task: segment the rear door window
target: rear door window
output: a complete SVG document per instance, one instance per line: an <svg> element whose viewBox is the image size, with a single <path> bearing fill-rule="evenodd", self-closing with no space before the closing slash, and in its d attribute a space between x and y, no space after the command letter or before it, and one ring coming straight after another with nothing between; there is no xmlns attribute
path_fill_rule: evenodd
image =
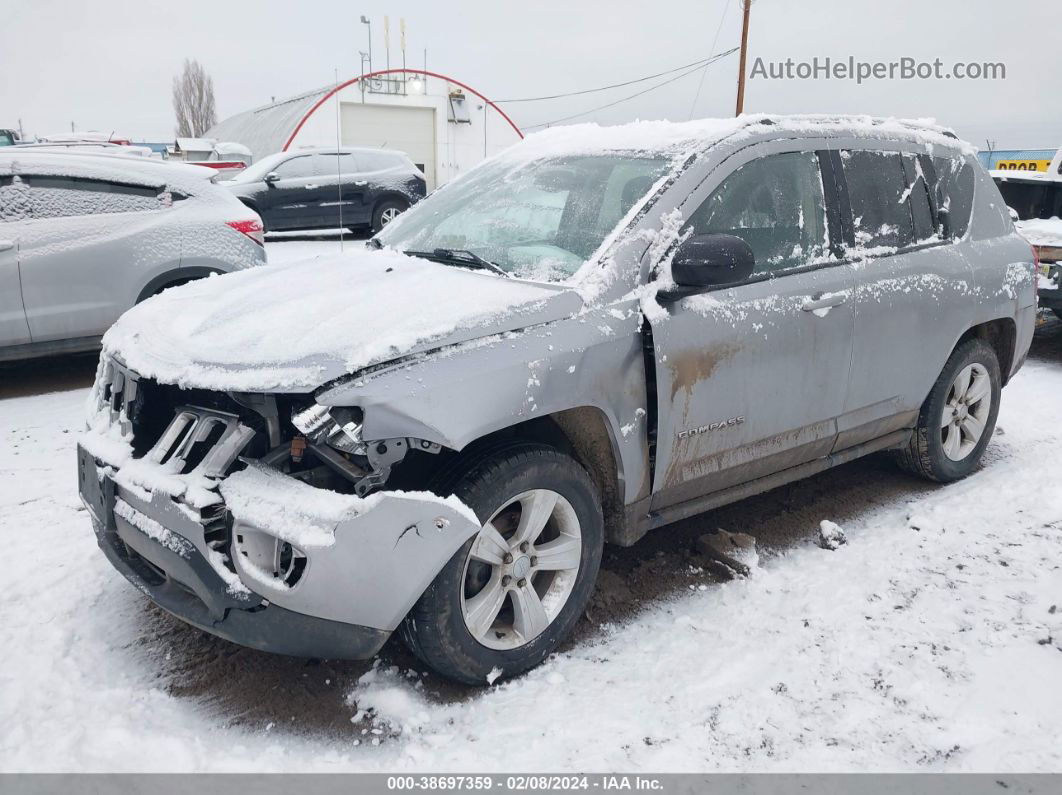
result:
<svg viewBox="0 0 1062 795"><path fill-rule="evenodd" d="M842 165L850 199L856 248L864 249L889 248L902 248L913 244L917 238L902 158L899 152L847 150L841 153Z"/></svg>
<svg viewBox="0 0 1062 795"><path fill-rule="evenodd" d="M23 178L29 184L28 199L28 217L35 219L82 216L100 214L138 212L156 210L163 206L160 196L164 189L160 187L126 184L93 179L45 175L28 175Z"/></svg>
<svg viewBox="0 0 1062 795"><path fill-rule="evenodd" d="M911 206L915 226L916 240L925 241L938 237L938 230L935 224L933 210L930 202L928 180L923 170L921 163L916 155L904 153L902 157L905 175L908 186L908 200Z"/></svg>
<svg viewBox="0 0 1062 795"><path fill-rule="evenodd" d="M1 175L0 180L0 222L9 222L22 220L27 217L29 208L29 191L28 186L19 175Z"/></svg>
<svg viewBox="0 0 1062 795"><path fill-rule="evenodd" d="M969 163L957 158L933 157L932 161L936 184L932 187L940 220L942 234L947 237L958 238L964 236L968 228L972 211L975 179L973 168Z"/></svg>
<svg viewBox="0 0 1062 795"><path fill-rule="evenodd" d="M341 175L353 174L359 171L358 164L354 156L348 153L341 153L332 152L328 153L317 153L314 157L314 168L316 175L324 177L337 177Z"/></svg>
<svg viewBox="0 0 1062 795"><path fill-rule="evenodd" d="M725 179L690 217L690 225L694 234L730 234L744 239L755 255L757 273L778 271L806 265L829 258L824 194L817 156L814 152L795 152L768 156L746 163Z"/></svg>

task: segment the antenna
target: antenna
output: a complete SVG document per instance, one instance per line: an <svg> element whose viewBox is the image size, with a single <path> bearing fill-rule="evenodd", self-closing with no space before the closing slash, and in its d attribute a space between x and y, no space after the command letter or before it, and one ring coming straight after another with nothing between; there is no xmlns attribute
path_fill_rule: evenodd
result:
<svg viewBox="0 0 1062 795"><path fill-rule="evenodd" d="M340 252L344 252L344 242L345 228L343 224L343 186L342 182L340 120L340 111L341 105L339 91L340 83L338 73L338 67L335 70L335 82L336 88L335 92L336 112L336 134L337 180L338 204L340 231Z"/></svg>

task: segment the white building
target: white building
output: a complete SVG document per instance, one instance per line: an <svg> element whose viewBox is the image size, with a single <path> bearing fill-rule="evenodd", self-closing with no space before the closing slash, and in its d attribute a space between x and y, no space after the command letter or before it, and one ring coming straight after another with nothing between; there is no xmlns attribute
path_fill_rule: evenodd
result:
<svg viewBox="0 0 1062 795"><path fill-rule="evenodd" d="M339 145L395 149L406 152L424 172L429 190L465 172L486 157L508 147L523 137L518 127L494 103L469 86L447 76L415 69L393 69L369 73L341 83L240 113L218 123L206 133L206 137L241 143L250 149L255 159L280 151L332 146Z"/></svg>

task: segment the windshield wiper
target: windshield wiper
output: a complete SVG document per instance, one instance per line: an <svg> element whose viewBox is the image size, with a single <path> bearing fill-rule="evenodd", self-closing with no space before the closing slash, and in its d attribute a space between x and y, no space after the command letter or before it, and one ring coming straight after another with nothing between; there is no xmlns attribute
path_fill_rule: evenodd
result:
<svg viewBox="0 0 1062 795"><path fill-rule="evenodd" d="M419 257L446 264L452 264L492 271L508 278L510 274L497 264L483 258L472 251L465 249L457 249L437 248L431 251L419 251L407 250L403 252L407 255Z"/></svg>
<svg viewBox="0 0 1062 795"><path fill-rule="evenodd" d="M373 237L366 241L366 246L372 249L377 250L382 249L383 245L381 241L375 237Z"/></svg>

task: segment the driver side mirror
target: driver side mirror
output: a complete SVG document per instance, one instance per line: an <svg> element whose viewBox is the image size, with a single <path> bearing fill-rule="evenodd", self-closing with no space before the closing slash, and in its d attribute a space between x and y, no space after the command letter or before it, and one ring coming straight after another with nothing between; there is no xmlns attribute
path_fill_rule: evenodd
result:
<svg viewBox="0 0 1062 795"><path fill-rule="evenodd" d="M671 269L675 287L660 293L659 298L672 301L704 291L709 288L743 281L751 276L755 268L755 255L747 242L737 236L725 234L703 234L691 236L681 243L673 258Z"/></svg>
<svg viewBox="0 0 1062 795"><path fill-rule="evenodd" d="M277 182L280 178L277 172L271 171L266 174L263 179L266 184L271 184Z"/></svg>

